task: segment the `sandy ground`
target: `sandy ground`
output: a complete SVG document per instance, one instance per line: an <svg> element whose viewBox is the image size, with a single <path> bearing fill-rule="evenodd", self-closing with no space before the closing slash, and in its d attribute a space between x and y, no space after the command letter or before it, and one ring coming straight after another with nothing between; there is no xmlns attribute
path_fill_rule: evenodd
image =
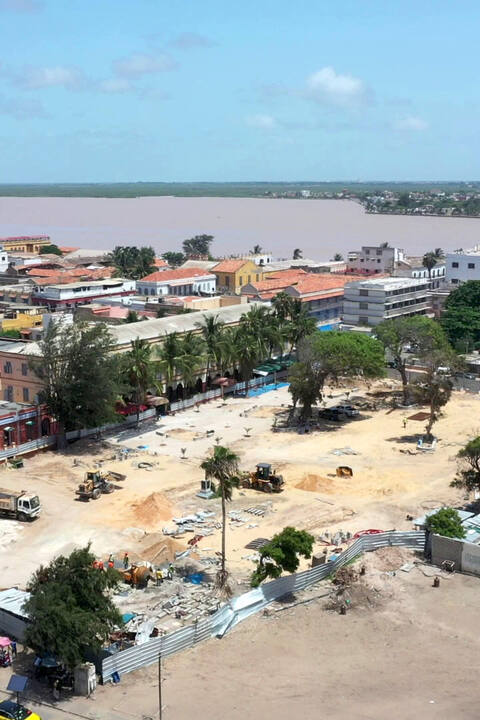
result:
<svg viewBox="0 0 480 720"><path fill-rule="evenodd" d="M353 532L369 528L388 529L409 529L413 526L405 518L407 513L414 516L443 503L461 501L462 495L448 486L456 470L455 454L466 439L477 432L479 397L457 391L435 429L440 441L434 455L407 454L415 449L415 433L423 431L423 424L409 420L405 431L402 422L405 412L381 409L362 413L361 417L311 434L271 431L275 416L285 413L290 398L285 387L252 399L229 399L225 405L213 403L161 419L141 429L121 431L109 439L107 448L101 443L76 443L65 453L44 453L26 459L24 471L1 470L0 484L5 487L25 487L40 494L44 514L31 525L4 520L0 524L0 555L3 567L1 586L24 585L37 566L88 541L99 558L114 552L118 561L126 550L152 562L152 554L144 551L163 542L162 528L173 527L172 518L204 509L214 511L220 520L220 503L217 499L206 501L196 497L203 474L199 466L217 440L238 452L242 469L253 469L257 462L270 462L287 481L283 493L268 495L251 490L236 491L230 509L243 511L254 506L267 507L263 518L243 513L245 524L230 523L227 541L230 569L241 578L247 578L253 565L245 545L257 537L267 538L288 524L310 530L317 537L340 529ZM86 469L96 464L128 474L113 494L87 503L76 500L74 492ZM211 555L220 548L220 531L216 531L199 543L199 554ZM170 544L161 559L170 560L173 552L183 550L190 535L183 536L176 547ZM336 478L335 467L345 464L353 467L353 478ZM122 462L114 459L121 447L131 448L133 456ZM350 447L356 455L335 455L335 450ZM335 403L343 396L337 388L328 402ZM153 465L150 469L139 469L137 464L145 459ZM215 430L207 439L205 430Z"/></svg>

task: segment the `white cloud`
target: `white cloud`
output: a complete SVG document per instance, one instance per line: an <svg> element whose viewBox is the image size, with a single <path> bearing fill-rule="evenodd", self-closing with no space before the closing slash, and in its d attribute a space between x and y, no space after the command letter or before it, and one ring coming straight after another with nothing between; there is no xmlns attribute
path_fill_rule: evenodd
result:
<svg viewBox="0 0 480 720"><path fill-rule="evenodd" d="M270 129L276 127L276 122L275 118L269 115L261 114L251 116L247 117L246 121L249 126L264 129Z"/></svg>
<svg viewBox="0 0 480 720"><path fill-rule="evenodd" d="M362 80L349 74L339 74L333 68L328 66L321 69L310 75L307 81L307 88L306 92L307 96L314 100L319 102L342 106L356 105L365 101L368 94L366 86Z"/></svg>
<svg viewBox="0 0 480 720"><path fill-rule="evenodd" d="M77 89L86 82L80 70L76 68L63 66L47 67L35 67L29 66L24 68L13 77L14 82L27 89L36 89L50 87L62 87L72 89Z"/></svg>
<svg viewBox="0 0 480 720"><path fill-rule="evenodd" d="M429 125L426 121L421 118L417 116L407 116L394 123L394 129L404 131L423 131L428 129Z"/></svg>
<svg viewBox="0 0 480 720"><path fill-rule="evenodd" d="M131 83L127 78L118 77L116 78L110 78L100 82L98 87L101 92L112 94L130 92L135 90Z"/></svg>
<svg viewBox="0 0 480 720"><path fill-rule="evenodd" d="M115 73L120 76L142 76L140 75L169 71L175 69L176 65L175 61L166 54L155 54L135 53L127 57L116 61L113 65Z"/></svg>
<svg viewBox="0 0 480 720"><path fill-rule="evenodd" d="M204 48L213 47L216 43L206 36L193 32L184 32L177 36L172 43L173 46L184 50L195 48Z"/></svg>
<svg viewBox="0 0 480 720"><path fill-rule="evenodd" d="M38 0L0 0L0 11L8 11L22 13L33 13L37 12L43 8L43 3Z"/></svg>
<svg viewBox="0 0 480 720"><path fill-rule="evenodd" d="M0 115L10 116L18 120L47 117L47 115L41 102L35 99L13 98L6 98L0 95Z"/></svg>

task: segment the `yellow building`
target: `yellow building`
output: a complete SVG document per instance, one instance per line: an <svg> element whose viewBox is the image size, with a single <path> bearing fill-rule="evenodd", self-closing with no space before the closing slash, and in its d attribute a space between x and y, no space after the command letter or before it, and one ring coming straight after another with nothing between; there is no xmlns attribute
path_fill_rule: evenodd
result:
<svg viewBox="0 0 480 720"><path fill-rule="evenodd" d="M4 316L3 319L0 315L0 323L2 331L13 330L17 330L19 331L25 328L37 327L42 325L43 319L43 313L37 312L35 307L35 312L32 313L28 312L22 312L10 313L10 317Z"/></svg>
<svg viewBox="0 0 480 720"><path fill-rule="evenodd" d="M264 279L263 269L250 260L240 259L227 259L222 261L211 269L211 272L215 274L217 279L217 290L221 292L229 291L235 293L240 293L241 287L249 283L260 281Z"/></svg>
<svg viewBox="0 0 480 720"><path fill-rule="evenodd" d="M42 235L40 236L28 236L8 237L0 238L0 244L6 252L14 252L39 253L40 248L52 244L49 236Z"/></svg>

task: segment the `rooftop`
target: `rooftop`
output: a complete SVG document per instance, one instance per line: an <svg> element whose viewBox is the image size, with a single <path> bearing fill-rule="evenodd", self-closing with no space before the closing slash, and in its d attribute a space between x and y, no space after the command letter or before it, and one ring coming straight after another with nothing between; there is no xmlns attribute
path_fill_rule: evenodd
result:
<svg viewBox="0 0 480 720"><path fill-rule="evenodd" d="M353 281L350 276L350 280L346 280L354 287L360 287L365 289L372 288L384 288L389 291L411 287L422 286L429 282L427 278L420 279L414 278L399 278L379 277L368 279L357 280Z"/></svg>
<svg viewBox="0 0 480 720"><path fill-rule="evenodd" d="M468 249L460 249L453 251L449 252L448 255L468 255L479 256L480 254L480 245L477 245L473 247Z"/></svg>
<svg viewBox="0 0 480 720"><path fill-rule="evenodd" d="M0 339L0 352L6 352L21 355L40 355L40 348L37 342L28 342L20 340L4 339Z"/></svg>
<svg viewBox="0 0 480 720"><path fill-rule="evenodd" d="M352 282L352 280L359 280L358 276L338 274L325 274L309 273L297 283L294 289L300 295L343 288L348 283Z"/></svg>
<svg viewBox="0 0 480 720"><path fill-rule="evenodd" d="M48 287L65 290L68 289L73 289L85 287L114 287L119 286L126 282L131 282L123 278L105 278L107 279L95 280L85 280L81 282L76 282L53 284L48 284L48 280L46 283Z"/></svg>
<svg viewBox="0 0 480 720"><path fill-rule="evenodd" d="M142 278L139 282L165 282L200 277L212 277L214 280L214 276L204 270L197 268L179 268L175 270L166 270L154 272Z"/></svg>
<svg viewBox="0 0 480 720"><path fill-rule="evenodd" d="M215 265L212 269L215 272L220 272L233 273L238 271L248 262L253 262L253 260L239 259L226 259ZM258 271L261 271L260 266Z"/></svg>
<svg viewBox="0 0 480 720"><path fill-rule="evenodd" d="M142 321L118 326L111 328L111 333L117 346L129 346L132 340L137 338L151 340L158 339L173 332L184 333L191 330L198 331L198 325L205 317L215 317L227 324L233 324L238 323L243 315L248 313L250 309L259 303L250 303L248 304L239 304L222 308L160 318L146 322Z"/></svg>

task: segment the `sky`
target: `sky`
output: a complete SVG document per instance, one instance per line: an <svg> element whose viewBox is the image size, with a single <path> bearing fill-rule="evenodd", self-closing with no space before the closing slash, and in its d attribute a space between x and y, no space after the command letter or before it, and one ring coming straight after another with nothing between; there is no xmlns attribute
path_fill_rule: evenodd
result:
<svg viewBox="0 0 480 720"><path fill-rule="evenodd" d="M478 180L480 109L477 56L480 3L476 0L404 0L400 3L381 0L272 0L232 2L209 0L0 0L0 183L57 182L207 181Z"/></svg>

